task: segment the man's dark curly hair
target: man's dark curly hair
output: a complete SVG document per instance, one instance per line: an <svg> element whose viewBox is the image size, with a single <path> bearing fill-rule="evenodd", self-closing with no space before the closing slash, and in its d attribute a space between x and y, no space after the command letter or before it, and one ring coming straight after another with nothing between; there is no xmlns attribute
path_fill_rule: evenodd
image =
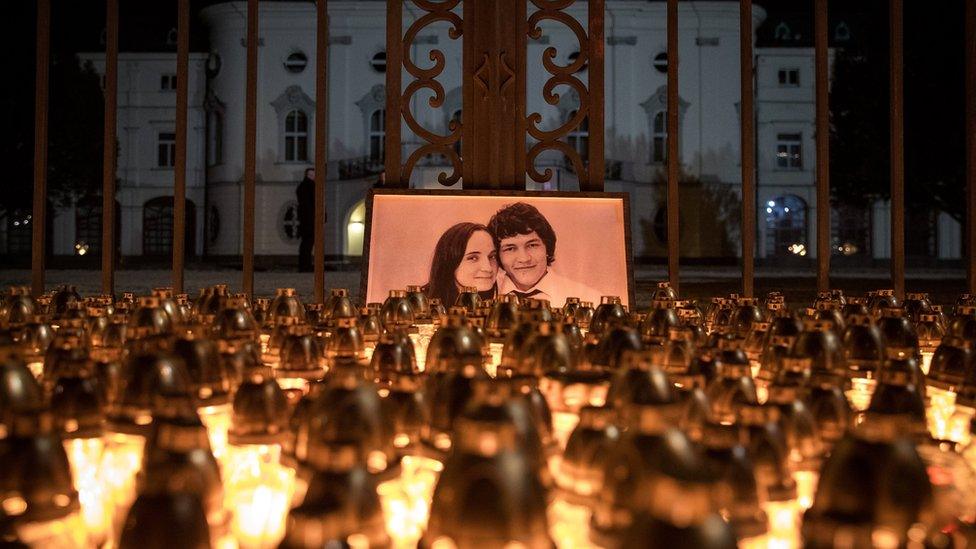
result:
<svg viewBox="0 0 976 549"><path fill-rule="evenodd" d="M500 250L501 240L511 237L536 232L546 246L547 264L551 265L555 258L556 234L547 219L532 205L522 202L506 205L506 206L496 212L491 218L487 226L494 239L496 247Z"/></svg>

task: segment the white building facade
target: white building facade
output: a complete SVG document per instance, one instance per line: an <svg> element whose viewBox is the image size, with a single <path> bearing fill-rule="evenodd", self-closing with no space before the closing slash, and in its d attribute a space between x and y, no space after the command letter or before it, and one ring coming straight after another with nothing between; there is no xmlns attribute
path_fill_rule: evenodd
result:
<svg viewBox="0 0 976 549"><path fill-rule="evenodd" d="M606 1L605 98L606 190L630 192L633 247L636 255L660 255L664 248L661 174L665 171L666 43L665 4L625 0ZM256 255L274 258L298 254L295 186L315 158L315 6L307 2L265 2L260 5L258 72ZM210 52L191 55L187 188L190 247L198 255L234 257L241 253L246 45L246 3L228 2L206 7L200 14L208 27ZM384 140L385 62L385 2L366 0L330 1L330 16L326 254L332 257L361 255L365 210L363 200L382 168ZM810 48L757 48L755 56L758 256L815 255L815 122L813 52ZM741 182L739 106L739 15L737 2L699 1L679 4L679 148L683 173L696 183L687 196L711 202L719 218L737 198ZM119 71L119 198L122 255L166 255L172 230L165 217L172 204L171 138L175 124L175 62L174 53L121 53ZM429 66L430 50L442 50L447 66L439 78L447 93L442 108L430 109L423 94L415 96L411 111L429 128L442 133L451 119L461 117L461 41L449 39L445 25L438 23L423 30L409 50L419 66ZM564 87L559 105L548 105L541 95L547 74L540 64L545 49L555 46L557 63L567 64L579 47L571 31L558 23L544 21L542 39L528 41L527 112L540 112L551 128L571 115L579 101ZM705 257L738 253L738 223L727 226L724 249L703 223L682 211L682 255ZM863 225L869 234L853 244L845 234L836 235L834 245L869 248L871 258L887 258L887 210L879 203ZM959 225L943 214L939 219L937 251L940 258L959 257ZM575 178L557 154L539 158L556 169L554 181L543 188L575 190ZM71 254L83 235L66 220L55 232L55 254ZM437 188L436 175L445 168L432 164L418 168L412 186ZM580 150L589 144L586 131L574 131L567 140ZM418 143L403 126L404 158ZM753 33L765 19L764 10L754 7ZM103 54L84 54L102 74ZM57 217L76 220L78 214L70 208ZM570 12L585 21L584 3ZM405 5L404 18L417 17Z"/></svg>

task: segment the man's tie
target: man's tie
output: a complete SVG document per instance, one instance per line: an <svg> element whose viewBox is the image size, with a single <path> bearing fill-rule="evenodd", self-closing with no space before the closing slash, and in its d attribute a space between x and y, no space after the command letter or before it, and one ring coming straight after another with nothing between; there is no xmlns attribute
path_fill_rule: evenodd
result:
<svg viewBox="0 0 976 549"><path fill-rule="evenodd" d="M532 297L542 293L542 291L538 289L534 289L528 292L521 292L513 290L509 292L510 295L513 294L517 296L520 300L524 300Z"/></svg>

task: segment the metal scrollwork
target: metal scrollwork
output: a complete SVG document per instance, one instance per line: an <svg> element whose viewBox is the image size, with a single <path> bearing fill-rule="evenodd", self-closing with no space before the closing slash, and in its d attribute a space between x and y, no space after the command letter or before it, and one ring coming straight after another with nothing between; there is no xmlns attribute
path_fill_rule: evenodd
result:
<svg viewBox="0 0 976 549"><path fill-rule="evenodd" d="M554 60L557 55L556 47L548 47L543 52L541 61L544 68L551 75L543 87L543 98L549 105L558 105L561 95L555 92L556 86L568 86L578 93L581 105L572 116L555 129L545 130L539 127L543 120L541 113L531 113L526 118L528 135L539 141L526 154L526 171L533 180L539 183L549 181L553 175L552 169L547 168L540 172L534 166L535 160L545 150L556 150L564 154L572 166L582 185L588 182L587 161L563 139L571 132L580 126L589 113L589 96L587 85L575 75L588 62L589 39L583 26L571 15L562 10L573 4L573 0L530 0L538 10L531 14L527 22L527 35L534 40L542 36L541 22L545 20L555 21L564 25L575 35L579 44L579 56L567 65L559 65Z"/></svg>
<svg viewBox="0 0 976 549"><path fill-rule="evenodd" d="M408 181L417 162L429 155L442 155L449 161L453 170L451 174L441 173L437 179L442 185L451 186L461 178L461 160L455 151L454 146L462 137L462 123L454 121L448 124L448 133L443 135L423 126L416 118L410 107L413 96L422 90L428 90L432 95L426 103L432 108L441 108L445 100L445 91L443 86L437 79L445 69L445 55L440 49L432 49L429 54L429 58L432 63L430 67L420 67L407 55L403 55L403 67L413 79L407 85L400 98L400 113L403 120L413 133L427 143L414 150L403 166L402 177ZM462 19L451 11L459 5L460 0L411 0L414 5L427 13L415 20L404 33L400 46L403 52L407 52L420 32L426 27L438 21L449 22L448 36L453 40L460 38L462 33Z"/></svg>

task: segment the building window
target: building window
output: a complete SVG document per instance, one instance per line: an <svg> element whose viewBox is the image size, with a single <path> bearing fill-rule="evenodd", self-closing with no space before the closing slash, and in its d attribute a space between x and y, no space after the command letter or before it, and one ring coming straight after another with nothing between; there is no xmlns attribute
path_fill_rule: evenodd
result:
<svg viewBox="0 0 976 549"><path fill-rule="evenodd" d="M652 163L667 163L667 111L658 111L654 116L653 120L652 137Z"/></svg>
<svg viewBox="0 0 976 549"><path fill-rule="evenodd" d="M285 242L289 243L293 243L299 240L300 236L299 228L298 205L296 201L289 201L281 209L279 213L279 225L280 234Z"/></svg>
<svg viewBox="0 0 976 549"><path fill-rule="evenodd" d="M369 160L374 163L380 163L384 162L385 130L385 109L377 109L372 112L369 123Z"/></svg>
<svg viewBox="0 0 976 549"><path fill-rule="evenodd" d="M171 168L175 166L175 158L176 146L175 133L169 132L161 132L158 134L157 149L157 167L162 168Z"/></svg>
<svg viewBox="0 0 976 549"><path fill-rule="evenodd" d="M788 68L778 70L778 82L780 87L799 87L799 69L795 68Z"/></svg>
<svg viewBox="0 0 976 549"><path fill-rule="evenodd" d="M776 165L778 169L791 170L797 170L802 169L801 134L797 133L783 133L777 134Z"/></svg>
<svg viewBox="0 0 976 549"><path fill-rule="evenodd" d="M584 117L579 126L570 131L567 135L567 142L579 155L582 163L587 165L588 157L588 117ZM566 120L571 120L576 116L578 111L572 111ZM568 167L572 165L567 158L566 162Z"/></svg>
<svg viewBox="0 0 976 549"><path fill-rule="evenodd" d="M793 195L787 195L768 200L765 207L766 219L766 250L768 256L792 256L805 257L808 253L806 246L807 241L806 228L806 203L800 198Z"/></svg>
<svg viewBox="0 0 976 549"><path fill-rule="evenodd" d="M76 205L75 228L75 253L82 256L90 254L96 254L101 251L102 229L102 205L99 197L89 197L79 201Z"/></svg>
<svg viewBox="0 0 976 549"><path fill-rule="evenodd" d="M345 254L349 256L361 256L363 253L363 248L365 228L366 214L365 201L361 200L352 208L347 225L346 242Z"/></svg>
<svg viewBox="0 0 976 549"><path fill-rule="evenodd" d="M173 207L174 201L172 195L171 196L157 197L146 202L143 208L143 255L152 256L165 256L172 253L173 233ZM195 226L196 216L194 203L186 199L185 206L185 249L187 254L191 255L195 253Z"/></svg>
<svg viewBox="0 0 976 549"><path fill-rule="evenodd" d="M832 254L842 256L858 256L871 257L871 238L872 216L871 208L844 204L841 204L834 208L831 216Z"/></svg>
<svg viewBox="0 0 976 549"><path fill-rule="evenodd" d="M288 55L284 63L284 66L287 71L291 73L300 73L304 71L307 65L307 55L299 50Z"/></svg>
<svg viewBox="0 0 976 549"><path fill-rule="evenodd" d="M292 110L286 115L285 124L285 160L289 162L305 162L308 158L307 146L308 142L308 118L301 110Z"/></svg>
<svg viewBox="0 0 976 549"><path fill-rule="evenodd" d="M177 87L177 76L174 74L163 74L160 78L160 91L175 91Z"/></svg>
<svg viewBox="0 0 976 549"><path fill-rule="evenodd" d="M653 62L653 66L658 72L663 73L667 73L668 69L668 54L665 52L660 52L654 57Z"/></svg>
<svg viewBox="0 0 976 549"><path fill-rule="evenodd" d="M382 73L386 73L387 63L387 58L385 50L377 53L371 58L370 65L376 72Z"/></svg>
<svg viewBox="0 0 976 549"><path fill-rule="evenodd" d="M208 166L215 166L222 163L223 129L223 118L221 112L213 111L209 113L210 121L207 131L209 140L207 154L208 152Z"/></svg>

